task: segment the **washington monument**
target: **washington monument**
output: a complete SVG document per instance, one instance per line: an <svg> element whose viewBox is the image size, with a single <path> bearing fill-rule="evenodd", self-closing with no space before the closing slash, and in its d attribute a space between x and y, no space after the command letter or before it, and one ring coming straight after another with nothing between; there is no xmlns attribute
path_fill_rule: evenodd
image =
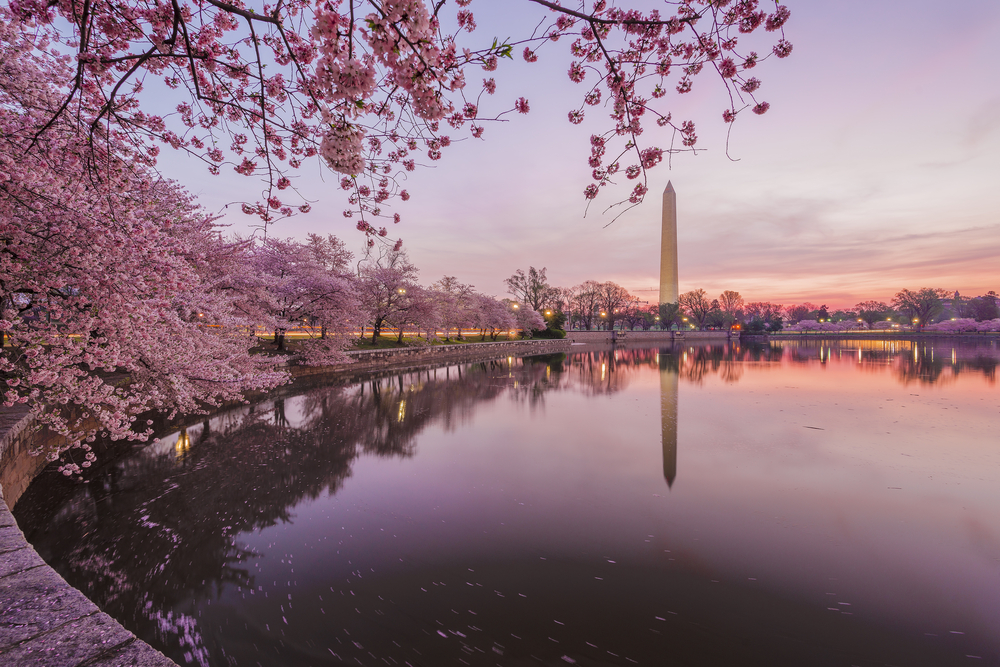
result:
<svg viewBox="0 0 1000 667"><path fill-rule="evenodd" d="M679 294L678 281L677 230L676 217L676 194L670 181L663 192L662 208L661 253L659 297L659 303L674 303L678 301Z"/></svg>
<svg viewBox="0 0 1000 667"><path fill-rule="evenodd" d="M671 349L661 349L659 354L661 389L661 435L664 478L670 488L676 476L677 458L678 371L675 365L672 369L667 361L674 360ZM659 304L676 303L679 299L676 206L676 194L670 181L663 192L662 209L661 250Z"/></svg>

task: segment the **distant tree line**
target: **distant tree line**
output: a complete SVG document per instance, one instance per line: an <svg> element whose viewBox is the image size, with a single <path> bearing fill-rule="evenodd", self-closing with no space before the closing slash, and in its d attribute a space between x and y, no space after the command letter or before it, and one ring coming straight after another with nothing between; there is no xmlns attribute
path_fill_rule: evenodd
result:
<svg viewBox="0 0 1000 667"><path fill-rule="evenodd" d="M637 329L727 329L736 327L749 332L775 332L787 328L803 330L886 329L904 327L963 328L967 330L993 330L1000 327L1000 296L992 290L981 296L969 297L938 288L903 289L888 303L872 300L862 301L850 309L835 309L807 302L787 305L762 301L746 302L739 292L727 290L712 299L703 288L681 294L676 303L648 303L616 283L589 280L570 288L554 287L547 282L546 268L529 267L528 272L518 269L506 282L510 294L521 303L542 314L550 333L568 328L584 330Z"/></svg>

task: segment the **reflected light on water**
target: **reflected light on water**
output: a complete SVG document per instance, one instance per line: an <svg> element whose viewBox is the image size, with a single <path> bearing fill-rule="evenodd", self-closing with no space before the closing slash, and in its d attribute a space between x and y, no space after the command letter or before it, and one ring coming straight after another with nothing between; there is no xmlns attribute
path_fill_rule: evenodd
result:
<svg viewBox="0 0 1000 667"><path fill-rule="evenodd" d="M664 655L688 665L940 665L1000 663L1000 463L996 342L934 345L930 342L809 340L770 345L586 348L580 352L420 370L290 394L189 424L146 448L100 459L82 485L45 472L19 501L14 513L43 557L125 625L184 665L466 664L488 666L529 664L664 665Z"/></svg>
<svg viewBox="0 0 1000 667"><path fill-rule="evenodd" d="M176 458L180 459L190 450L191 446L190 438L186 429L182 429L177 435L176 442L174 446Z"/></svg>

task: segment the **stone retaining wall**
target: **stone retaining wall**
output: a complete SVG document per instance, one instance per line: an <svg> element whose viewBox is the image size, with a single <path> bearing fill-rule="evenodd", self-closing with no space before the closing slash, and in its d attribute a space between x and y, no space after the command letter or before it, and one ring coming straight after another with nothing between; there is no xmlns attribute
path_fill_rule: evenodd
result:
<svg viewBox="0 0 1000 667"><path fill-rule="evenodd" d="M6 667L34 666L57 667L177 667L173 662L151 647L138 639L95 605L46 564L25 539L8 507L8 502L12 506L47 462L44 457L31 455L29 449L46 446L48 440L58 437L48 431L35 429L25 407L0 409L0 663Z"/></svg>
<svg viewBox="0 0 1000 667"><path fill-rule="evenodd" d="M540 339L535 340L491 342L419 347L353 351L348 354L354 359L353 363L329 366L315 367L291 365L289 370L296 379L314 376L351 375L373 370L403 370L441 363L465 363L511 356L522 356L534 354L549 354L569 351L571 345L569 340Z"/></svg>
<svg viewBox="0 0 1000 667"><path fill-rule="evenodd" d="M0 490L0 494L4 494L12 506L34 478L47 463L43 457L30 456L28 451L34 434L30 428L31 420L27 419L28 407L21 405L0 410Z"/></svg>
<svg viewBox="0 0 1000 667"><path fill-rule="evenodd" d="M28 450L49 444L43 440L57 437L45 430L34 429L26 407L0 409L0 664L4 667L38 666L51 667L177 667L173 661L137 638L68 583L41 559L25 539L9 509L47 463L44 457L32 456ZM318 381L334 375L350 375L376 369L399 370L442 363L463 363L502 357L564 352L571 348L568 340L535 340L351 352L356 363L325 367L290 366L295 380Z"/></svg>

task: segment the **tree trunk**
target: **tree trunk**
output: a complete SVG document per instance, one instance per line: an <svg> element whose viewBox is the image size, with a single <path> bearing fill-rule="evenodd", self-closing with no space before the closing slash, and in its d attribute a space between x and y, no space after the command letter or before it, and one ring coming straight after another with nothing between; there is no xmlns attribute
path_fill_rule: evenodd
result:
<svg viewBox="0 0 1000 667"><path fill-rule="evenodd" d="M398 344L402 344L403 339L404 329L401 325L399 328L399 332L397 340Z"/></svg>

